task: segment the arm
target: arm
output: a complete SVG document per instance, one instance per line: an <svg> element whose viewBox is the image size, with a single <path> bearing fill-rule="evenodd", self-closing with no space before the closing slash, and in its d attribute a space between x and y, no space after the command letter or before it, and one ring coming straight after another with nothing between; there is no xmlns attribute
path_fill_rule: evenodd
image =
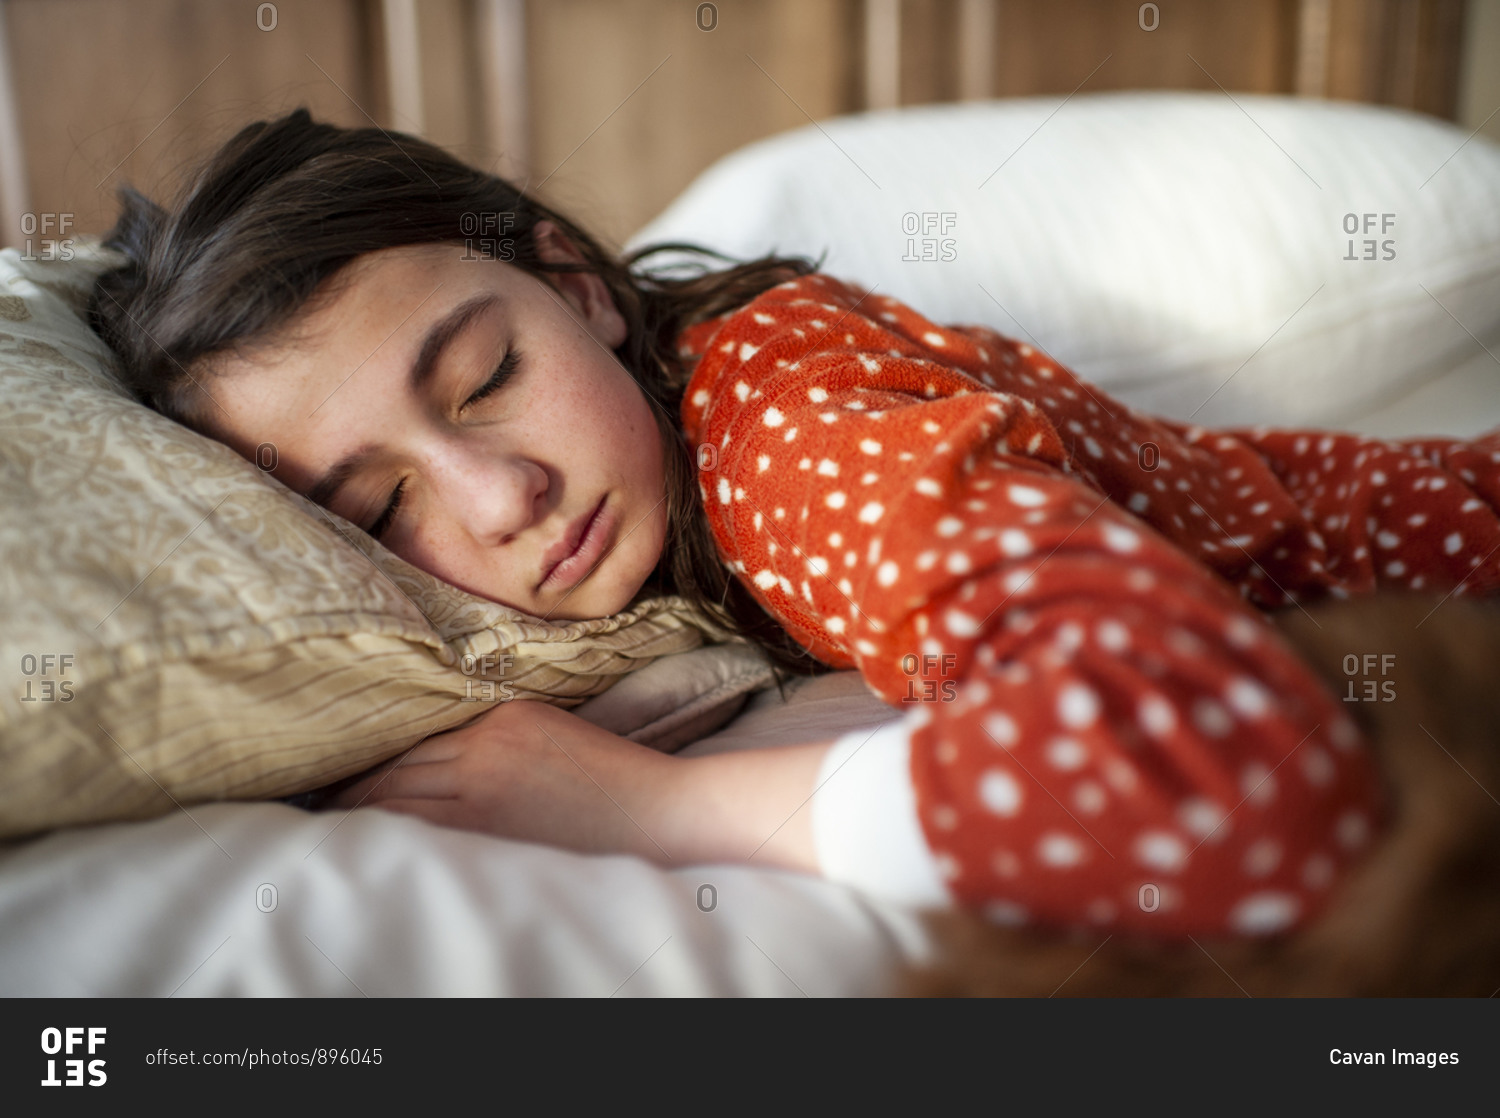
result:
<svg viewBox="0 0 1500 1118"><path fill-rule="evenodd" d="M706 349L683 409L691 438L712 447L701 485L717 541L765 606L827 662L857 666L878 695L900 705L911 685L924 700L903 719L904 739L893 731L881 748L847 756L885 774L815 831L847 843L845 852L817 844L829 874L889 893L883 865L857 855L902 814L861 815L864 802L912 803L929 862L926 890L1015 919L1184 934L1210 929L1256 934L1279 930L1314 907L1340 867L1357 857L1381 806L1370 762L1340 705L1228 582L1186 552L1243 554L1245 544L1191 525L1194 508L1206 524L1226 466L1192 439L1099 395L1029 346L936 326L898 305L868 314L842 285L815 278L728 321ZM1135 439L1159 444L1161 474L1138 464ZM830 796L849 774L841 770L818 797ZM1136 903L1144 888L1160 903Z"/></svg>
<svg viewBox="0 0 1500 1118"><path fill-rule="evenodd" d="M666 755L605 731L570 713L541 702L517 701L500 704L467 726L435 736L377 768L335 797L336 807L376 806L419 816L440 824L593 853L630 853L667 865L745 861L816 872L808 801L829 742L689 758Z"/></svg>

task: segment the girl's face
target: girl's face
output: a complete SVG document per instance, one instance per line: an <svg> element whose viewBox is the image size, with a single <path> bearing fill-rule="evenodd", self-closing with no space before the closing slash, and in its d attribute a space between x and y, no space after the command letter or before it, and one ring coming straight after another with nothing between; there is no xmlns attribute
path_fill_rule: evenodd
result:
<svg viewBox="0 0 1500 1118"><path fill-rule="evenodd" d="M264 443L275 445L275 477L369 532L406 561L476 595L540 617L579 619L609 616L626 608L658 562L668 530L663 447L650 402L612 353L628 331L604 282L594 274L562 273L540 280L506 263L474 260L459 243L389 249L361 257L341 273L330 301L318 306L271 348L216 362L198 381L212 398L198 401L197 415L207 432L253 460ZM543 221L535 233L543 259L561 262L581 259L555 226Z"/></svg>

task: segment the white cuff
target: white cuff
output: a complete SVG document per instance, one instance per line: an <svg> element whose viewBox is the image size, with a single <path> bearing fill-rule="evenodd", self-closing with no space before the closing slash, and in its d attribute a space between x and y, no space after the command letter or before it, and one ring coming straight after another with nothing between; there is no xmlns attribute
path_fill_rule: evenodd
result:
<svg viewBox="0 0 1500 1118"><path fill-rule="evenodd" d="M910 772L911 732L922 722L909 716L892 720L874 730L862 729L838 737L821 763L811 817L815 849L821 872L828 878L897 903L921 907L949 907L953 902L920 826Z"/></svg>

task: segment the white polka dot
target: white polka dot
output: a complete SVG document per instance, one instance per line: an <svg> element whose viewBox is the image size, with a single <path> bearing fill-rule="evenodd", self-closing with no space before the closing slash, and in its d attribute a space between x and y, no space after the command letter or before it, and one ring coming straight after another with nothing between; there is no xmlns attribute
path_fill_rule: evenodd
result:
<svg viewBox="0 0 1500 1118"><path fill-rule="evenodd" d="M753 579L756 586L763 590L768 590L775 586L777 582L777 577L773 572L768 569L762 569L756 573Z"/></svg>
<svg viewBox="0 0 1500 1118"><path fill-rule="evenodd" d="M1033 544L1027 533L1020 529L1011 528L1002 532L999 541L1001 549L1007 556L1020 557L1029 554L1033 549Z"/></svg>
<svg viewBox="0 0 1500 1118"><path fill-rule="evenodd" d="M1167 872L1176 872L1182 868L1188 858L1188 849L1176 835L1163 831L1149 831L1140 835L1134 845L1134 855L1139 862L1149 868Z"/></svg>
<svg viewBox="0 0 1500 1118"><path fill-rule="evenodd" d="M1291 926L1296 919L1300 909L1299 901L1294 895L1276 892L1263 892L1248 896L1238 903L1229 913L1229 927L1240 935L1261 935L1279 932Z"/></svg>
<svg viewBox="0 0 1500 1118"><path fill-rule="evenodd" d="M727 479L721 477L718 481L717 486L717 492L721 503L727 504L730 503L732 497L730 484Z"/></svg>
<svg viewBox="0 0 1500 1118"><path fill-rule="evenodd" d="M877 581L883 586L889 586L895 583L899 574L899 569L896 563L890 560L884 560L877 569Z"/></svg>
<svg viewBox="0 0 1500 1118"><path fill-rule="evenodd" d="M1138 533L1126 527L1105 521L1103 525L1104 544L1113 551L1124 553L1129 553L1137 550L1140 545L1140 537Z"/></svg>
<svg viewBox="0 0 1500 1118"><path fill-rule="evenodd" d="M1103 811L1107 804L1108 797L1103 787L1095 781L1085 780L1076 785L1073 795L1073 802L1076 809L1086 815L1096 815Z"/></svg>
<svg viewBox="0 0 1500 1118"><path fill-rule="evenodd" d="M1007 496L1011 503L1021 507L1034 507L1044 504L1048 498L1042 491L1030 486L1013 484L1007 487Z"/></svg>
<svg viewBox="0 0 1500 1118"><path fill-rule="evenodd" d="M945 565L948 571L955 574L967 573L971 568L972 564L967 554L961 551L954 551L949 554Z"/></svg>
<svg viewBox="0 0 1500 1118"><path fill-rule="evenodd" d="M995 712L986 716L982 723L983 730L1001 747L1008 749L1014 746L1020 738L1016 721L1008 714L1001 712Z"/></svg>
<svg viewBox="0 0 1500 1118"><path fill-rule="evenodd" d="M1453 532L1444 539L1444 550L1446 554L1451 555L1455 554L1463 547L1463 538L1461 534L1457 532Z"/></svg>
<svg viewBox="0 0 1500 1118"><path fill-rule="evenodd" d="M1240 784L1241 795L1254 805L1264 806L1274 801L1277 790L1276 778L1272 770L1260 762L1251 762L1241 771Z"/></svg>
<svg viewBox="0 0 1500 1118"><path fill-rule="evenodd" d="M1022 808L1023 794L1019 783L1008 773L995 769L989 769L982 775L979 786L979 794L981 801L990 812L1007 818L1013 816Z"/></svg>
<svg viewBox="0 0 1500 1118"><path fill-rule="evenodd" d="M1054 644L1058 651L1065 656L1069 656L1082 646L1084 639L1084 633L1081 626L1077 622L1067 621L1059 626L1054 640Z"/></svg>
<svg viewBox="0 0 1500 1118"><path fill-rule="evenodd" d="M943 494L942 488L939 483L929 478L924 477L918 479L914 486L916 492L933 497L941 497Z"/></svg>
<svg viewBox="0 0 1500 1118"><path fill-rule="evenodd" d="M964 529L964 523L956 517L947 516L940 519L935 526L938 535L945 538L954 536Z"/></svg>
<svg viewBox="0 0 1500 1118"><path fill-rule="evenodd" d="M1163 738L1167 736L1176 728L1177 718L1172 704L1162 696L1152 695L1141 700L1137 709L1137 717L1143 729L1154 737Z"/></svg>
<svg viewBox="0 0 1500 1118"><path fill-rule="evenodd" d="M1267 713L1271 705L1271 697L1268 691L1254 680L1244 677L1240 677L1232 680L1226 691L1226 696L1231 707L1238 713L1247 718L1258 718Z"/></svg>
<svg viewBox="0 0 1500 1118"><path fill-rule="evenodd" d="M1096 629L1096 637L1100 645L1106 649L1113 652L1123 651L1130 643L1129 633L1126 627L1118 621L1112 620L1106 620L1099 623Z"/></svg>
<svg viewBox="0 0 1500 1118"><path fill-rule="evenodd" d="M1217 840L1228 836L1229 828L1225 825L1226 813L1220 804L1202 797L1190 797L1179 805L1177 815L1179 822L1184 829L1201 840L1211 836Z"/></svg>
<svg viewBox="0 0 1500 1118"><path fill-rule="evenodd" d="M1223 737L1233 729L1233 718L1222 705L1211 699L1199 698L1193 703L1192 718L1195 726L1204 734L1213 737Z"/></svg>
<svg viewBox="0 0 1500 1118"><path fill-rule="evenodd" d="M1301 762L1302 771L1309 783L1318 786L1325 786L1333 780L1336 773L1334 762L1326 751L1316 746L1306 746L1303 751Z"/></svg>
<svg viewBox="0 0 1500 1118"><path fill-rule="evenodd" d="M1381 548L1388 549L1396 548L1401 542L1400 537L1388 530L1382 530L1376 536L1376 542Z"/></svg>
<svg viewBox="0 0 1500 1118"><path fill-rule="evenodd" d="M877 502L869 502L862 507L858 514L858 520L863 523L873 524L879 520L883 514L883 506Z"/></svg>
<svg viewBox="0 0 1500 1118"><path fill-rule="evenodd" d="M1057 707L1057 716L1063 725L1077 729L1086 728L1095 722L1100 712L1100 698L1093 689L1083 684L1074 684L1063 687L1058 696Z"/></svg>
<svg viewBox="0 0 1500 1118"><path fill-rule="evenodd" d="M1056 832L1052 832L1042 836L1037 845L1037 856L1042 863L1059 868L1065 868L1075 866L1084 860L1087 851L1080 841L1068 835Z"/></svg>
<svg viewBox="0 0 1500 1118"><path fill-rule="evenodd" d="M1279 843L1272 839L1265 838L1256 841L1246 851L1241 862L1242 870L1247 876L1262 877L1274 871L1281 861L1282 849Z"/></svg>
<svg viewBox="0 0 1500 1118"><path fill-rule="evenodd" d="M840 491L834 491L825 497L825 502L828 507L834 509L840 509L845 506L847 499L846 494Z"/></svg>
<svg viewBox="0 0 1500 1118"><path fill-rule="evenodd" d="M958 609L949 609L944 616L944 622L949 632L958 637L972 637L980 631L980 623L972 616Z"/></svg>
<svg viewBox="0 0 1500 1118"><path fill-rule="evenodd" d="M986 919L997 926L1008 927L1016 927L1026 924L1030 918L1026 907L1012 901L998 900L987 903L983 909Z"/></svg>
<svg viewBox="0 0 1500 1118"><path fill-rule="evenodd" d="M1104 765L1104 775L1107 782L1119 792L1126 795L1132 794L1139 785L1139 776L1134 767L1127 762L1117 758L1113 758Z"/></svg>
<svg viewBox="0 0 1500 1118"><path fill-rule="evenodd" d="M1360 849L1368 842L1370 835L1370 827L1367 818L1357 811L1349 811L1340 817L1336 825L1336 835L1340 844L1351 851Z"/></svg>
<svg viewBox="0 0 1500 1118"><path fill-rule="evenodd" d="M1049 743L1046 753L1048 761L1054 768L1063 771L1073 771L1081 767L1086 763L1088 755L1087 749L1073 738L1060 737Z"/></svg>
<svg viewBox="0 0 1500 1118"><path fill-rule="evenodd" d="M1259 626L1247 617L1233 617L1226 625L1226 638L1232 646L1243 649L1250 647L1255 643L1259 635Z"/></svg>

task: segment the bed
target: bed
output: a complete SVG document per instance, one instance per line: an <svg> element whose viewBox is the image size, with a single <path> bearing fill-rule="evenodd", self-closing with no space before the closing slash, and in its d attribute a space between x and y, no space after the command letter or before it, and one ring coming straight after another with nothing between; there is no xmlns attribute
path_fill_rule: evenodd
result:
<svg viewBox="0 0 1500 1118"><path fill-rule="evenodd" d="M1336 425L1381 436L1479 433L1500 423L1500 147L1425 117L1367 106L1210 94L1113 94L864 113L777 136L724 157L630 243L688 239L743 257L773 250L827 255L823 269L906 300L936 321L981 323L1031 341L1133 405L1196 422ZM922 964L933 949L920 914L812 877L748 865L657 867L630 857L593 857L451 830L378 810L317 812L251 795L182 800L141 819L81 819L13 832L0 855L0 993L9 996L663 996L866 996L894 992L903 967ZM780 693L759 657L735 643L708 640L688 649L654 645L605 684L574 693L575 713L635 739L696 754L815 740L897 718L849 671L793 681ZM1394 214L1365 260L1366 214ZM0 275L17 285L30 273L7 252Z"/></svg>

